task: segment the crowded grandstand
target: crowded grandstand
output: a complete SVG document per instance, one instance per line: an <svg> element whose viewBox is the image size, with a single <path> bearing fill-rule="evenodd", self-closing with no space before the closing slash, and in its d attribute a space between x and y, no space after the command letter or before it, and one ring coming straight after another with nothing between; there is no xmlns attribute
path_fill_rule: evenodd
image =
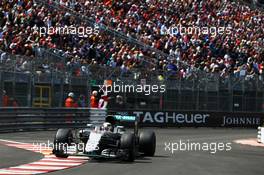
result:
<svg viewBox="0 0 264 175"><path fill-rule="evenodd" d="M132 74L127 79L133 80L140 79L162 82L172 80L170 84L174 86L178 85L177 80L186 80L197 81L201 84L207 84L213 77L217 77L224 86L235 87L234 78L238 81L250 81L250 87L251 91L257 88L261 89L263 80L264 60L264 23L263 6L261 1L237 1L215 0L208 1L196 0L183 0L179 1L173 0L124 1L106 0L95 1L83 0L55 0L43 1L15 0L11 1L3 0L0 7L0 62L1 70L7 72L23 73L48 77L60 73L66 76L64 83L71 82L69 77L81 77L92 79L123 81L121 76ZM4 88L7 94L11 94L10 89ZM62 97L66 99L69 90ZM203 81L205 77L210 80ZM188 89L183 83L180 88L184 86ZM197 85L191 88L196 89Z"/></svg>
<svg viewBox="0 0 264 175"><path fill-rule="evenodd" d="M90 171L93 175L106 174L110 175L123 174L129 175L142 174L150 175L171 174L194 174L234 175L263 174L264 120L264 0L0 0L0 156L0 174L72 174L85 175Z"/></svg>
<svg viewBox="0 0 264 175"><path fill-rule="evenodd" d="M28 57L27 59L18 61L17 71L22 71L35 59L36 52L41 52L40 48L51 49L58 49L65 58L66 66L75 67L74 75L78 76L83 75L89 65L95 64L128 70L135 68L148 66L148 70L171 71L176 76L188 77L193 72L200 70L209 73L217 73L224 77L231 75L246 75L251 76L263 74L264 55L263 46L264 42L263 9L252 9L248 6L236 1L213 0L209 1L191 0L174 1L168 0L160 1L156 0L142 1L117 1L111 0L93 1L85 0L73 1L69 0L53 1L36 1L20 0L8 1L2 0L1 5L0 31L1 53L1 64L9 62L8 55L19 55ZM95 21L94 25L103 26L115 31L126 39L122 40L118 35L108 33L102 29L97 33L82 36L66 34L60 35L53 31L40 35L40 28L73 26L78 27L88 25L86 20ZM210 33L200 34L188 33L184 35L177 30L173 35L165 31L171 28L180 25L187 27L193 26L200 27L215 26L215 28L224 27L230 27L231 32L214 35ZM42 66L45 72L51 67L44 62ZM47 4L55 4L54 8ZM132 44L139 42L143 45ZM62 6L62 10L55 9ZM73 16L70 10L75 11ZM82 15L88 18L79 18ZM163 53L155 52L155 49ZM77 12L80 16L75 16Z"/></svg>

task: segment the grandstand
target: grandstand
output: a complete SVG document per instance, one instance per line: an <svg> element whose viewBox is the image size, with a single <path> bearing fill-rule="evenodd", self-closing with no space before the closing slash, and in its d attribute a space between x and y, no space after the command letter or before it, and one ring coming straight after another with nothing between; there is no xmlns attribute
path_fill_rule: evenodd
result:
<svg viewBox="0 0 264 175"><path fill-rule="evenodd" d="M172 109L193 110L240 111L264 111L264 95L263 86L264 62L264 14L261 8L261 1L239 1L213 0L209 1L199 0L184 0L178 1L168 0L128 1L100 0L96 1L84 0L36 0L32 1L26 0L2 0L0 7L0 46L1 89L6 89L9 95L19 99L21 106L30 106L34 104L34 90L17 93L16 82L24 84L24 89L35 89L34 86L51 87L56 89L49 94L48 106L60 106L68 91L76 90L89 96L88 87L92 79L99 84L108 79L130 83L140 83L140 79L146 79L149 84L162 83L166 84L168 89L167 93L148 97L148 105L143 108L165 108ZM99 27L99 33L94 33L82 36L75 34L56 34L56 33L40 35L40 28L57 27ZM214 36L210 33L202 34L189 33L183 34L177 31L174 35L165 32L180 25L187 28L194 26L198 28L208 27L231 27L231 33L220 33ZM143 98L138 95L134 99L132 94L127 94L128 103L139 108Z"/></svg>

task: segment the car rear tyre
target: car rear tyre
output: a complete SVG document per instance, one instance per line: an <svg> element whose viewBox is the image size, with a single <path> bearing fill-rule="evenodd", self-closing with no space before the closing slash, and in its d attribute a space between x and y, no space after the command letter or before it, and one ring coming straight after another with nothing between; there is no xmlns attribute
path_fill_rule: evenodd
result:
<svg viewBox="0 0 264 175"><path fill-rule="evenodd" d="M123 160L127 161L132 162L135 160L136 154L135 137L135 135L131 133L124 133L121 137L121 142L120 140L121 148L122 149L127 149L128 151L128 156Z"/></svg>
<svg viewBox="0 0 264 175"><path fill-rule="evenodd" d="M65 154L65 150L67 149L68 145L70 145L72 140L72 133L70 129L59 129L56 134L54 141L54 145L53 154L55 154L56 157L63 158L67 158L68 156L69 155Z"/></svg>
<svg viewBox="0 0 264 175"><path fill-rule="evenodd" d="M142 131L144 132L140 132L139 137L139 152L145 153L143 154L146 156L154 156L156 148L156 136L154 132L152 131Z"/></svg>

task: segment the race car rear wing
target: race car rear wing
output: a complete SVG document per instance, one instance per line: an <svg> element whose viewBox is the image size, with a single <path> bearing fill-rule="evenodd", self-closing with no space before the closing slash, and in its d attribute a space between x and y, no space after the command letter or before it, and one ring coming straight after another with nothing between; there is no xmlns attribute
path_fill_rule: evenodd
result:
<svg viewBox="0 0 264 175"><path fill-rule="evenodd" d="M120 121L133 122L137 121L137 117L136 116L122 115L113 115L114 118L118 121Z"/></svg>
<svg viewBox="0 0 264 175"><path fill-rule="evenodd" d="M121 123L123 122L128 123L132 123L133 121L134 125L134 132L137 136L138 132L138 129L139 117L138 117L131 115L122 115L116 114L118 115L108 115L106 119L106 121L112 123L114 125L116 125L116 123Z"/></svg>

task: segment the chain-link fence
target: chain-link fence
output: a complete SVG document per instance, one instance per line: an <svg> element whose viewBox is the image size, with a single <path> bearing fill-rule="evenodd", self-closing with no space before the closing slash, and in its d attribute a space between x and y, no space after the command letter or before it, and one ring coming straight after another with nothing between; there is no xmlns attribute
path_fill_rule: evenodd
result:
<svg viewBox="0 0 264 175"><path fill-rule="evenodd" d="M161 81L152 77L154 79L142 79L135 75L136 73L131 72L121 76L119 71L112 72L112 75L103 72L106 70L97 68L91 69L92 75L88 76L75 77L56 72L38 74L26 73L20 73L1 71L0 75L1 83L1 89L4 89L11 100L16 100L20 106L37 106L45 107L40 105L36 105L41 97L43 104L47 103L47 106L60 107L64 105L64 101L69 92L74 92L77 97L82 94L86 96L87 106L91 90L99 90L98 84L103 86L105 78L114 80L116 85L140 85L157 86L166 85L166 91L162 93L156 92L145 93L147 92L127 91L109 92L110 101L109 108L147 109L172 110L186 110L209 111L227 111L231 112L240 111L246 111L259 112L264 111L264 82L261 76L257 76L251 78L231 76L227 78L223 78L218 75L206 74L201 74L188 79L178 78L180 79L169 79ZM122 106L117 101L117 96L122 97ZM95 73L99 76L94 76Z"/></svg>
<svg viewBox="0 0 264 175"><path fill-rule="evenodd" d="M168 110L178 110L217 111L226 111L230 112L245 111L260 112L264 111L264 82L262 76L248 77L239 77L231 76L223 78L218 75L210 74L200 74L188 79L181 78L163 81L152 81L151 85L158 85L162 84L166 85L166 91L163 93L151 93L150 95L146 95L143 93L124 93L120 94L123 98L125 102L125 106L129 108L134 108ZM121 106L117 105L113 108L118 108Z"/></svg>

